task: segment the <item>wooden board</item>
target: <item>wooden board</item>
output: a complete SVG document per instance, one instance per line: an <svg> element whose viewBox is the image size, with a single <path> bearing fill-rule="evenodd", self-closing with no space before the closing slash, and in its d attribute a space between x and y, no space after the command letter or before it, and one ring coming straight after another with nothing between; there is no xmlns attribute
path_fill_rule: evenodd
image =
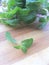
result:
<svg viewBox="0 0 49 65"><path fill-rule="evenodd" d="M48 47L49 47L49 22L46 27L44 29L40 30L38 30L32 27L26 27L19 29L14 29L1 24L0 25L0 65L10 65L18 61L22 60L27 57L33 55L35 53L37 53L42 50ZM32 46L28 51L27 54L25 54L20 50L16 50L18 49L13 48L13 45L7 41L5 37L5 32L8 31L9 31L16 40L20 43L22 39L23 40L27 38L32 38L30 37L34 38L34 42Z"/></svg>

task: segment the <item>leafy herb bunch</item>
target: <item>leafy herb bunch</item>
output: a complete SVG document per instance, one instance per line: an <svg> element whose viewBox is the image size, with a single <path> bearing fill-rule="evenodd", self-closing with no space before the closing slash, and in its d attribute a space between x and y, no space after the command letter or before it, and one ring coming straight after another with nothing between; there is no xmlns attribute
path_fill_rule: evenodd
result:
<svg viewBox="0 0 49 65"><path fill-rule="evenodd" d="M0 14L0 22L13 27L17 27L25 25L28 25L33 23L37 20L39 24L38 27L43 28L43 26L45 26L48 21L49 17L48 15L49 7L49 2L46 0L8 0L7 7L7 11L5 11L1 13ZM31 39L28 39L21 41L21 44L15 45L14 48L19 49L21 49L25 54L27 52L28 48L30 48L32 46L33 42L33 38L29 38ZM12 38L12 37L9 32L6 32L6 39L11 42L15 44L17 44L16 40ZM5 7L5 2L4 5Z"/></svg>
<svg viewBox="0 0 49 65"><path fill-rule="evenodd" d="M49 16L48 18L49 4L49 2L46 0L8 0L7 7L7 11L5 12L0 13L0 18L1 22L7 25L14 27L18 27L24 25L28 25L34 23L36 19L37 19L37 20L40 24L39 23L39 27L43 27L48 21Z"/></svg>

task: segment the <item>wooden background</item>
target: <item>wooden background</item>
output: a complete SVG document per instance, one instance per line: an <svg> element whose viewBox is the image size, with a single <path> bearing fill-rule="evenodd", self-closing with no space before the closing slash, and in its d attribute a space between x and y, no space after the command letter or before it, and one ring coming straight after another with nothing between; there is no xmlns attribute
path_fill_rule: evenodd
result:
<svg viewBox="0 0 49 65"><path fill-rule="evenodd" d="M45 28L41 30L37 30L36 28L30 27L26 27L19 29L14 29L1 24L0 25L0 65L10 65L18 61L22 60L27 57L31 55L32 55L37 52L37 53L42 50L48 47L49 47L49 23L48 23ZM28 51L27 54L25 54L20 50L18 50L12 47L14 46L9 42L7 41L5 37L5 32L8 31L12 34L12 35L17 41L18 42L20 43L20 41L27 38L32 38L30 37L34 38L34 42L32 46Z"/></svg>

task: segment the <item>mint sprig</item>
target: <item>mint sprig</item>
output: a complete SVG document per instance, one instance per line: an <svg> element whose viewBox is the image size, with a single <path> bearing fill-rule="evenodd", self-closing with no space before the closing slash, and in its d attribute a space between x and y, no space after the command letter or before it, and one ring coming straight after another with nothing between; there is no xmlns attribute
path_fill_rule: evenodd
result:
<svg viewBox="0 0 49 65"><path fill-rule="evenodd" d="M20 45L18 44L14 46L14 48L19 49L21 49L23 53L27 53L28 48L30 48L31 47L33 43L33 39L31 38L23 40L20 42ZM6 39L12 43L16 44L17 43L15 39L13 38L9 32L6 32Z"/></svg>
<svg viewBox="0 0 49 65"><path fill-rule="evenodd" d="M28 39L21 41L21 44L17 46L13 46L15 47L13 48L20 49L25 53L27 53L28 48L30 48L31 47L33 43L33 39L31 38L29 39Z"/></svg>

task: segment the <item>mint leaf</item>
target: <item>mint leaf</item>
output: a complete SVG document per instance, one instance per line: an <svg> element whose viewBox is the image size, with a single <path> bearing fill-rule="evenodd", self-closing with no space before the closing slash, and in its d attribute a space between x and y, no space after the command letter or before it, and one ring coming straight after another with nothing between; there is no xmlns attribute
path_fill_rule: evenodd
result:
<svg viewBox="0 0 49 65"><path fill-rule="evenodd" d="M8 32L7 31L5 35L7 40L15 44L16 44L16 40L12 38L11 34Z"/></svg>
<svg viewBox="0 0 49 65"><path fill-rule="evenodd" d="M14 46L14 48L19 49L23 50L22 51L22 52L27 53L28 48L30 48L32 46L33 40L32 38L24 40L21 42L21 45Z"/></svg>
<svg viewBox="0 0 49 65"><path fill-rule="evenodd" d="M4 21L5 24L10 26L15 27L19 24L19 19L11 19L13 20L8 20Z"/></svg>
<svg viewBox="0 0 49 65"><path fill-rule="evenodd" d="M31 38L29 39L24 40L20 43L23 43L21 45L27 48L30 48L31 47L33 43L33 39Z"/></svg>
<svg viewBox="0 0 49 65"><path fill-rule="evenodd" d="M47 16L46 18L44 17L40 17L39 20L39 22L43 23L47 22Z"/></svg>
<svg viewBox="0 0 49 65"><path fill-rule="evenodd" d="M36 11L35 13L31 13L27 16L24 18L24 22L25 24L29 24L34 22L36 18Z"/></svg>
<svg viewBox="0 0 49 65"><path fill-rule="evenodd" d="M38 28L41 29L45 27L48 21L47 22L47 17L40 17L39 20Z"/></svg>
<svg viewBox="0 0 49 65"><path fill-rule="evenodd" d="M0 18L4 18L9 19L13 18L14 15L19 12L21 8L16 6L13 10L6 12L4 12L0 13Z"/></svg>
<svg viewBox="0 0 49 65"><path fill-rule="evenodd" d="M27 5L28 8L30 8L30 10L33 10L37 12L41 7L41 3L36 1L32 2L29 2Z"/></svg>
<svg viewBox="0 0 49 65"><path fill-rule="evenodd" d="M44 9L40 9L39 14L43 15L47 15L47 11Z"/></svg>
<svg viewBox="0 0 49 65"><path fill-rule="evenodd" d="M26 0L8 0L8 10L14 9L15 6L22 7L20 8L25 8L26 4Z"/></svg>

